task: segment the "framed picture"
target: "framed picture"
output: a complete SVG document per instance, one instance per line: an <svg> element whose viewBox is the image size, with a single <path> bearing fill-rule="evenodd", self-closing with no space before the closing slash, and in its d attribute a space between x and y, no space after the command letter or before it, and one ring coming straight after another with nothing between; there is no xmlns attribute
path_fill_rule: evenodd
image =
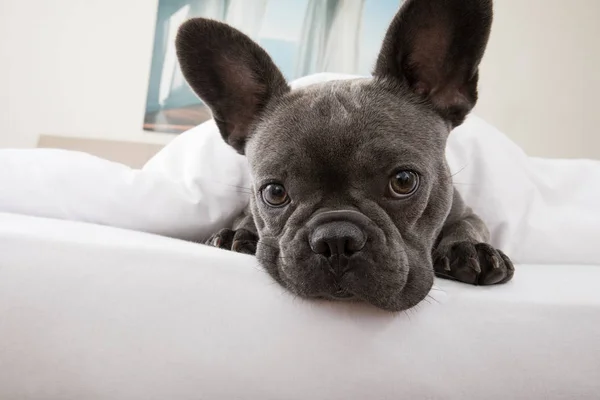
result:
<svg viewBox="0 0 600 400"><path fill-rule="evenodd" d="M159 0L144 123L144 129L150 131L181 133L211 118L210 111L187 85L178 65L174 43L178 28L186 20L193 17L203 17L223 21L239 29L261 45L269 54L288 80L319 72L330 72L369 75L373 66L387 27L398 9L402 0Z"/></svg>

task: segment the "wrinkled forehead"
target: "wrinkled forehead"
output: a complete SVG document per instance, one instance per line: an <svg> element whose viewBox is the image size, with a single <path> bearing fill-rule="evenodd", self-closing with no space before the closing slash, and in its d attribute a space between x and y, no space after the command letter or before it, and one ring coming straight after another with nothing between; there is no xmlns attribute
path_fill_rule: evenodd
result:
<svg viewBox="0 0 600 400"><path fill-rule="evenodd" d="M442 119L422 105L399 93L390 90L370 79L358 79L345 81L334 81L294 90L271 109L258 127L246 151L254 173L260 175L271 174L300 168L305 174L327 170L355 168L366 170L387 168L402 163L408 166L427 168L430 161L443 156L448 129Z"/></svg>

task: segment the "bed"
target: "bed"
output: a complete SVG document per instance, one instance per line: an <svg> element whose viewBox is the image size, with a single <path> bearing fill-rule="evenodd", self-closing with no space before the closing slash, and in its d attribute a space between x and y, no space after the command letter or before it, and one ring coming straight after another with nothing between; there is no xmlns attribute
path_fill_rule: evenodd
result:
<svg viewBox="0 0 600 400"><path fill-rule="evenodd" d="M185 241L103 226L3 213L0 218L0 399L146 399L471 399L599 399L600 393L600 265L519 265L516 278L507 285L490 288L475 287L438 279L427 299L416 308L400 314L387 313L365 305L310 301L295 298L276 285L250 256L236 254Z"/></svg>
<svg viewBox="0 0 600 400"><path fill-rule="evenodd" d="M516 264L515 278L506 285L479 288L439 279L426 299L415 308L402 313L388 313L366 305L311 301L295 297L273 282L253 258L197 244L230 223L247 204L252 182L245 159L224 143L213 120L181 134L138 169L84 153L52 149L16 150L0 149L0 400L283 399L438 399L442 400L549 399L600 399L600 161L531 159L501 132L474 115L449 136L447 156L457 190L490 227L493 245L509 254ZM295 87L333 79L353 79L335 74L315 74L291 83Z"/></svg>

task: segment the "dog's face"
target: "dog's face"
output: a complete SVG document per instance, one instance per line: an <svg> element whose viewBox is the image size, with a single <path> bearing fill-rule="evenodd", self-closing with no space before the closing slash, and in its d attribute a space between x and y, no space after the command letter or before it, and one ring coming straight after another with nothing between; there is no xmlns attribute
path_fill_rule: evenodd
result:
<svg viewBox="0 0 600 400"><path fill-rule="evenodd" d="M425 106L396 93L397 89L369 79L347 81L334 81L291 92L258 123L246 149L253 177L255 195L252 201L252 212L261 238L257 250L258 259L283 285L301 296L336 298L359 298L386 309L404 309L416 304L427 294L432 284L431 251L437 234L451 206L452 186L444 156L445 139L449 126Z"/></svg>
<svg viewBox="0 0 600 400"><path fill-rule="evenodd" d="M446 139L451 129L461 123L476 101L477 68L487 42L491 21L491 0L407 0L390 26L375 67L374 78L326 82L291 91L281 74L264 51L243 34L221 23L200 19L191 20L181 27L177 42L179 59L188 82L210 107L225 140L248 157L254 184L251 208L260 238L256 255L262 264L279 283L300 296L363 300L386 310L402 310L412 307L426 296L433 282L431 251L452 205L453 188L444 155Z"/></svg>

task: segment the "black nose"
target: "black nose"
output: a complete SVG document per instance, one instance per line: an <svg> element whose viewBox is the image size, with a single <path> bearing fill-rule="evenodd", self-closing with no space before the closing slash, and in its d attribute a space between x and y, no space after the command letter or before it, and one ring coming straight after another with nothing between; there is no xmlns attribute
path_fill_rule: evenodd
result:
<svg viewBox="0 0 600 400"><path fill-rule="evenodd" d="M362 230L356 225L350 222L342 221L333 221L317 226L313 231L310 238L310 245L313 252L320 254L328 258L335 255L342 255L349 256L362 250L366 242L366 237Z"/></svg>

